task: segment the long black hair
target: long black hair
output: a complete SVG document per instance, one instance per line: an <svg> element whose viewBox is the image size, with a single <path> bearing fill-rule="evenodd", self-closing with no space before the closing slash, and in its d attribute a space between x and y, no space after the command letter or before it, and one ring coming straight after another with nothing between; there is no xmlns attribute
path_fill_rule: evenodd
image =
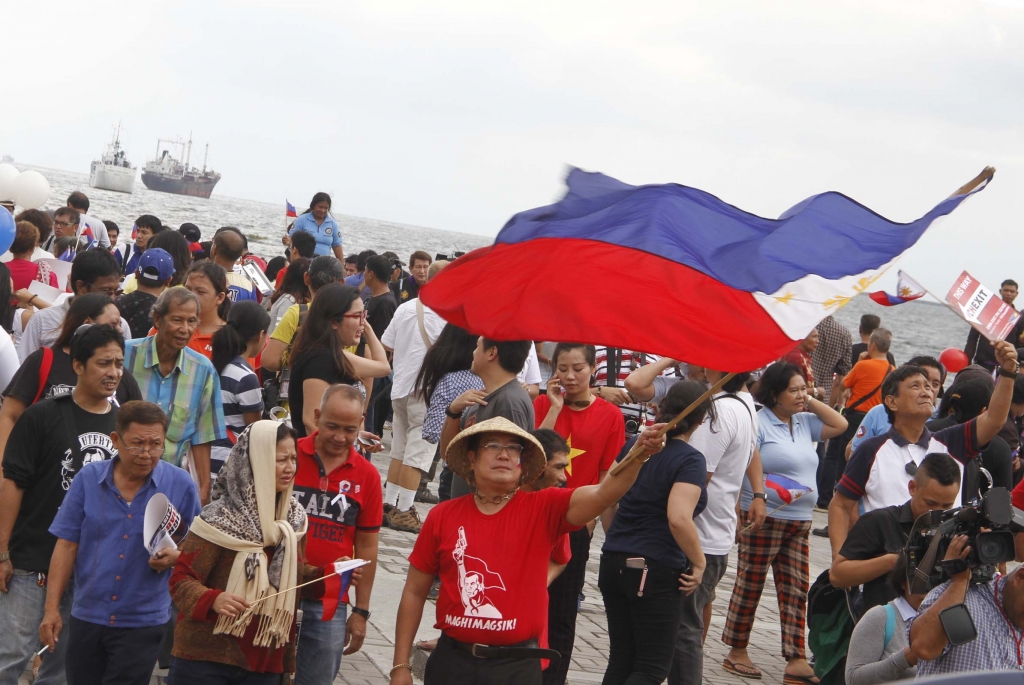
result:
<svg viewBox="0 0 1024 685"><path fill-rule="evenodd" d="M12 333L13 320L15 312L15 306L12 304L13 300L12 281L10 272L6 264L0 263L0 296L0 326L9 333Z"/></svg>
<svg viewBox="0 0 1024 685"><path fill-rule="evenodd" d="M94 321L101 316L104 310L115 302L108 295L101 293L88 293L75 297L71 300L58 337L51 347L62 348L69 345L76 331L90 319Z"/></svg>
<svg viewBox="0 0 1024 685"><path fill-rule="evenodd" d="M427 352L415 382L415 392L422 392L428 405L439 381L449 373L470 369L478 337L453 324L447 323L437 339Z"/></svg>
<svg viewBox="0 0 1024 685"><path fill-rule="evenodd" d="M217 294L225 294L224 298L218 307L218 315L221 320L227 321L232 303L229 294L226 269L208 260L193 265L187 272L183 282L187 282L188 277L194 274L201 275L209 280Z"/></svg>
<svg viewBox="0 0 1024 685"><path fill-rule="evenodd" d="M292 296L297 304L305 303L310 297L309 289L304 280L304 277L312 260L300 257L296 259L287 267L280 286L271 298L271 304L276 303L283 295L288 294Z"/></svg>
<svg viewBox="0 0 1024 685"><path fill-rule="evenodd" d="M360 296L356 288L338 283L331 283L321 288L309 308L307 318L297 334L290 356L289 366L293 367L298 359L307 353L319 349L331 350L333 360L338 371L347 377L355 378L355 373L351 363L344 353L344 346L332 327L331 323L341 323L352 305Z"/></svg>
<svg viewBox="0 0 1024 685"><path fill-rule="evenodd" d="M243 301L233 305L228 314L226 324L212 336L211 342L212 350L212 362L218 374L222 373L225 367L235 358L244 352L249 343L268 330L270 323L270 315L264 307L255 301Z"/></svg>

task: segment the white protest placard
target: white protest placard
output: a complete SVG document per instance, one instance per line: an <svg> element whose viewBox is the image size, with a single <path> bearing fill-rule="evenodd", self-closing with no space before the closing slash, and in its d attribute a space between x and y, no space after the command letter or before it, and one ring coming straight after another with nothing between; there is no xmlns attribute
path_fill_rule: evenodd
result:
<svg viewBox="0 0 1024 685"><path fill-rule="evenodd" d="M180 515L164 494L158 493L149 500L146 508L144 522L144 543L151 556L165 548L177 549L176 545L171 537L178 528L181 522Z"/></svg>
<svg viewBox="0 0 1024 685"><path fill-rule="evenodd" d="M38 281L33 280L29 285L27 290L52 306L58 303L58 299L63 295L68 295L63 291Z"/></svg>

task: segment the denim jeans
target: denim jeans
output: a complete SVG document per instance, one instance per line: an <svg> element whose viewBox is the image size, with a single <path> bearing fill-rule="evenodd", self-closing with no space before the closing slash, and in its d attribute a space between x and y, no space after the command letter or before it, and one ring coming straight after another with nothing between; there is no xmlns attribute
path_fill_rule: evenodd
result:
<svg viewBox="0 0 1024 685"><path fill-rule="evenodd" d="M669 673L680 619L681 605L678 569L670 569L647 560L648 569L642 596L638 596L643 570L626 567L626 559L637 555L602 553L598 584L605 604L609 639L609 657L603 685L660 685Z"/></svg>
<svg viewBox="0 0 1024 685"><path fill-rule="evenodd" d="M30 665L33 655L42 646L39 640L39 627L44 615L46 588L38 586L38 573L15 569L6 593L0 593L0 628L3 632L3 637L0 641L0 685L17 685L19 677ZM60 606L60 611L63 625L54 653L43 653L39 675L35 682L38 685L66 685L65 658L69 632L70 610L73 600L73 579L68 585Z"/></svg>
<svg viewBox="0 0 1024 685"><path fill-rule="evenodd" d="M705 554L706 566L701 585L689 596L682 595L680 623L675 646L674 657L668 677L668 685L701 685L703 678L703 615L704 607L715 598L715 589L726 571L729 555L717 555Z"/></svg>
<svg viewBox="0 0 1024 685"><path fill-rule="evenodd" d="M339 671L346 640L347 605L340 603L332 620L328 622L321 621L323 606L320 601L302 599L301 604L303 619L297 647L295 685L331 685Z"/></svg>
<svg viewBox="0 0 1024 685"><path fill-rule="evenodd" d="M184 659L172 657L167 680L169 685L278 685L281 681L281 673L256 673L236 666L214 662Z"/></svg>

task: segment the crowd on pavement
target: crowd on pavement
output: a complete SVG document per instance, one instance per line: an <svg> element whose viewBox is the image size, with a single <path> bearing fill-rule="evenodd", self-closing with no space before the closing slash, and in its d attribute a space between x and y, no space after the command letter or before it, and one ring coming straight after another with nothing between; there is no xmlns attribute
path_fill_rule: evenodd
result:
<svg viewBox="0 0 1024 685"><path fill-rule="evenodd" d="M952 371L931 355L895 360L892 334L875 314L862 317L857 336L829 315L789 353L765 368L726 372L644 352L568 341L504 341L480 336L444 321L417 296L450 262L422 251L347 254L328 194L318 192L282 238L286 252L267 261L249 251L246 233L229 225L207 234L192 222L173 229L149 214L137 217L129 235L110 220L96 237L88 196L76 190L62 208L18 212L14 242L0 261L0 335L17 351L0 404L0 624L0 685L14 685L27 668L41 685L148 682L155 668L168 668L169 683L328 685L366 637L382 526L416 536L396 617L391 684L413 683L413 649L429 652L424 683L565 683L574 651L578 615L596 526L603 527L598 584L609 628L604 683L698 685L710 667L752 680L764 677L747 648L770 568L776 591L784 685L875 684L917 676L1021 668L1024 633L1024 575L1003 560L984 565L966 534L949 535L936 581L922 589L912 529L932 513L976 506L985 493L1024 508L1020 451L1024 397L1017 347L1024 347L1024 324L994 343L972 332L965 346L971 365ZM720 665L703 662L717 593L731 597L721 640L729 649ZM815 579L810 577L810 535L828 538L833 564ZM435 602L437 639L414 643L428 599ZM965 609L973 619L973 639L951 634L946 615ZM390 441L387 467L374 466L386 435ZM1018 285L1007 279L999 292L1012 305ZM51 258L71 263L65 283L59 276ZM722 583L736 545L733 587ZM813 512L827 512L828 526L813 529ZM368 562L350 573L338 564L355 559ZM422 518L416 502L436 505Z"/></svg>

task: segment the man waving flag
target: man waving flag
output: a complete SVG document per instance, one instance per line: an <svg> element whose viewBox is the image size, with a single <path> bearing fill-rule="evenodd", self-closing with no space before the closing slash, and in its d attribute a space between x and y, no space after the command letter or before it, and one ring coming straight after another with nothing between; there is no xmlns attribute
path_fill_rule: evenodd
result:
<svg viewBox="0 0 1024 685"><path fill-rule="evenodd" d="M991 167L912 223L901 224L889 220L840 193L828 192L807 198L774 220L747 213L704 191L676 184L631 186L604 175L573 169L568 173L566 197L555 204L521 212L510 219L491 246L475 250L447 267L421 290L421 301L451 323L496 340L570 340L649 352L724 371L757 368L791 350L821 320L870 287L918 239L936 218L946 215L987 184L995 171ZM567 263L585 264L591 278L583 280L566 268Z"/></svg>

